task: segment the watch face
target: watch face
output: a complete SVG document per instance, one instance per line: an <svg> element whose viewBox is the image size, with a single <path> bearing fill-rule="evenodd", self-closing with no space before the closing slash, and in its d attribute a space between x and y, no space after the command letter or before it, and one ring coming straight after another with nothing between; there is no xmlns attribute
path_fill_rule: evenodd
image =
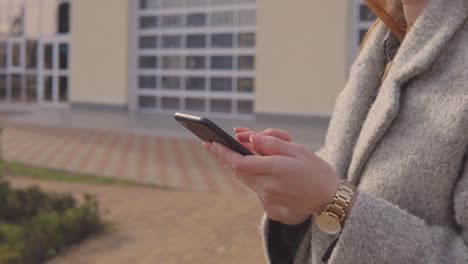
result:
<svg viewBox="0 0 468 264"><path fill-rule="evenodd" d="M329 214L325 213L316 217L315 221L320 230L321 230L326 233L331 235L335 235L339 233L341 230L341 224L338 218Z"/></svg>

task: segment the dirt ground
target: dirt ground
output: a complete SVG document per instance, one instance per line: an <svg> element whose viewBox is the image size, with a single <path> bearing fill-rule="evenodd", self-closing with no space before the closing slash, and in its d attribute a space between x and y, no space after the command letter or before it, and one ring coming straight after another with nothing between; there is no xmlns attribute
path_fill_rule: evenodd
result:
<svg viewBox="0 0 468 264"><path fill-rule="evenodd" d="M113 228L104 234L89 240L68 250L61 256L49 262L51 264L141 264L149 263L174 264L197 263L208 264L213 263L234 264L265 263L258 226L261 215L261 209L258 202L253 197L229 197L216 194L162 190L143 187L123 187L64 183L17 178L10 178L13 185L19 187L35 184L46 190L70 193L77 195L84 193L94 194L100 203L103 218L113 223Z"/></svg>

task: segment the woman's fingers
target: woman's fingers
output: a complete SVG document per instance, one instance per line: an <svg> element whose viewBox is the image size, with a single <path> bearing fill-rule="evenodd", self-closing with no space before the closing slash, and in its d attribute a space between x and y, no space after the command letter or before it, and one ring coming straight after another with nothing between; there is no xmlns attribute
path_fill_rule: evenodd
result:
<svg viewBox="0 0 468 264"><path fill-rule="evenodd" d="M236 137L239 142L250 143L250 136L258 133L254 131L243 131L245 132L240 132L236 134Z"/></svg>
<svg viewBox="0 0 468 264"><path fill-rule="evenodd" d="M243 128L237 127L234 129L236 133L236 138L241 142L250 142L250 136L253 135L257 134L262 135L275 137L282 140L289 142L293 141L292 140L290 136L286 131L279 129L270 128L263 131L259 133L249 128Z"/></svg>
<svg viewBox="0 0 468 264"><path fill-rule="evenodd" d="M251 144L249 143L240 142L241 146L242 145L252 153L256 154L256 152L253 148Z"/></svg>
<svg viewBox="0 0 468 264"><path fill-rule="evenodd" d="M211 143L204 141L202 143L203 148L207 151L212 155L213 155L212 149L213 147Z"/></svg>
<svg viewBox="0 0 468 264"><path fill-rule="evenodd" d="M269 155L279 155L293 157L300 157L306 152L305 148L300 145L284 141L275 137L269 136L253 135L250 137L250 141L254 149L258 152L263 153Z"/></svg>
<svg viewBox="0 0 468 264"><path fill-rule="evenodd" d="M253 129L245 127L235 127L234 130L236 134L238 133L250 131L253 131Z"/></svg>
<svg viewBox="0 0 468 264"><path fill-rule="evenodd" d="M210 151L210 147L211 147L209 142L203 141L202 140L202 145L204 148L205 149L208 151Z"/></svg>
<svg viewBox="0 0 468 264"><path fill-rule="evenodd" d="M289 142L293 141L292 140L290 136L286 131L278 129L270 128L271 129L267 129L259 133L261 135L276 137L276 138Z"/></svg>
<svg viewBox="0 0 468 264"><path fill-rule="evenodd" d="M214 146L212 142L203 142L202 144L205 149L216 159L219 159L218 152L217 148Z"/></svg>
<svg viewBox="0 0 468 264"><path fill-rule="evenodd" d="M214 146L217 151L218 156L221 161L230 165L230 166L236 173L240 173L254 175L267 175L272 174L278 162L272 158L254 155L247 156L243 156L229 149L223 145L218 143L214 143Z"/></svg>

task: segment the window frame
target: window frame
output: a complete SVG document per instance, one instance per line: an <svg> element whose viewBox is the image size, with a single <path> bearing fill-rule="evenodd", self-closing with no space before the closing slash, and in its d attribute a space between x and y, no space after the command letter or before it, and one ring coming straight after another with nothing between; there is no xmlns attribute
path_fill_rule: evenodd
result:
<svg viewBox="0 0 468 264"><path fill-rule="evenodd" d="M12 47L16 44L20 44L20 65L13 65L11 55L7 55L7 64L6 68L0 68L0 75L7 75L6 99L1 101L0 104L14 104L20 107L28 107L31 105L37 105L41 107L54 108L69 108L69 104L70 84L69 80L70 56L71 12L72 4L72 0L57 0L56 5L57 16L55 19L59 20L59 7L63 10L65 5L68 5L68 16L69 20L67 25L63 27L57 25L54 35L46 35L41 27L39 30L39 34L32 37L27 37L23 29L23 35L0 35L0 42L7 44L7 53L11 54ZM44 11L43 7L39 4L43 2L23 0L24 1L17 1L13 7L10 2L6 4L6 8L17 8L28 4L33 5L26 8L36 8L40 18ZM21 92L21 101L15 101L12 95L12 83L11 76L20 74ZM36 63L35 67L29 67L26 54L27 48L29 42L35 42L36 50L34 57ZM49 69L44 67L44 49L45 45L52 45L52 67ZM59 85L61 77L65 77L67 81L66 85L67 89L67 102L62 102L59 97L60 89ZM48 77L52 77L52 100L45 100L44 83ZM67 68L60 68L60 52L59 47L62 45L67 45ZM35 77L35 100L28 100L27 93L31 91L27 81L28 77ZM41 21L32 21L38 25ZM67 28L69 32L60 32ZM25 24L24 19L25 14L23 12L23 24ZM0 15L8 14L8 9L7 11ZM0 8L5 8L5 6L1 6Z"/></svg>
<svg viewBox="0 0 468 264"><path fill-rule="evenodd" d="M350 16L351 20L349 32L350 32L349 41L348 48L349 46L348 55L349 53L348 60L349 61L348 65L352 64L356 58L359 52L359 48L360 44L359 41L360 37L360 33L363 29L367 30L373 25L374 21L361 21L360 16L361 6L365 4L364 0L352 0L350 3L351 6L350 11Z"/></svg>
<svg viewBox="0 0 468 264"><path fill-rule="evenodd" d="M255 61L256 47L239 47L238 36L243 33L252 33L256 37L256 25L239 25L238 18L240 10L257 10L257 4L255 0L247 2L240 2L234 1L230 4L191 6L164 8L140 8L140 1L130 1L130 33L129 40L130 44L129 91L129 112L156 113L170 113L174 112L162 109L161 97L180 97L180 111L185 111L186 99L199 99L205 101L204 111L197 113L201 115L221 117L252 117L254 113L239 113L237 107L239 101L251 101L255 106L255 86L252 92L239 92L237 88L237 79L242 78L251 78L255 80L255 69L238 69L238 56L253 56ZM156 55L160 61L163 56L182 56L182 69L165 69L159 68L151 71L138 68L137 58L144 55ZM174 28L140 29L139 24L139 18L143 16L155 16L160 17L164 15L181 15L183 27ZM233 25L227 26L213 26L211 22L211 13L224 11L234 12L234 18ZM211 82L212 77L228 77L232 79L231 91L211 91ZM232 69L211 69L211 56L232 56ZM227 113L213 113L210 108L210 102L214 99L227 99L231 101L231 111ZM138 89L137 80L140 75L153 75L158 78L157 89ZM212 47L212 35L225 33L232 34L232 47ZM162 89L161 80L163 76L180 76L181 89L176 90ZM206 35L206 48L187 48L187 35ZM178 35L182 37L181 48L162 48L162 36ZM139 36L156 36L158 49L139 49ZM205 79L205 89L195 90L186 89L186 80L191 77L200 77ZM187 60L189 56L204 57L206 66L202 69L190 69L186 67ZM144 109L138 106L138 99L142 96L155 96L157 100L156 107L152 109ZM201 14L206 15L206 26L198 26L188 25L187 21L188 15Z"/></svg>

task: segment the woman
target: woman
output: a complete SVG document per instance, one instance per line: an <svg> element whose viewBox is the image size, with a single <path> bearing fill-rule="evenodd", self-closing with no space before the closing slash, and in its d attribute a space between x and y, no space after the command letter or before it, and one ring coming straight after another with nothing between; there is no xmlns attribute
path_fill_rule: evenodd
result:
<svg viewBox="0 0 468 264"><path fill-rule="evenodd" d="M264 240L269 263L468 263L468 162L466 157L468 142L468 0L371 0L367 2L379 16L380 21L369 34L360 54L353 66L348 84L338 97L324 148L314 155L301 146L291 142L286 132L272 129L259 133L246 129L236 129L238 139L260 155L243 157L218 144L204 143L205 147L222 162L231 167L239 179L257 193L266 213L263 223Z"/></svg>

